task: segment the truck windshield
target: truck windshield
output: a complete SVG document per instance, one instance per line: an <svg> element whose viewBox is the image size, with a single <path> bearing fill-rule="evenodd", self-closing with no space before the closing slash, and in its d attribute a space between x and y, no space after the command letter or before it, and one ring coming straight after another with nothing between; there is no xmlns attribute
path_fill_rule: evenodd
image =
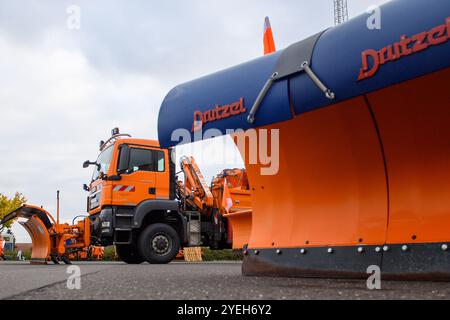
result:
<svg viewBox="0 0 450 320"><path fill-rule="evenodd" d="M110 146L102 152L99 156L97 160L97 162L99 165L99 167L96 166L93 173L92 180L93 181L97 180L99 177L100 172L107 173L107 172L109 168L113 152L113 146Z"/></svg>

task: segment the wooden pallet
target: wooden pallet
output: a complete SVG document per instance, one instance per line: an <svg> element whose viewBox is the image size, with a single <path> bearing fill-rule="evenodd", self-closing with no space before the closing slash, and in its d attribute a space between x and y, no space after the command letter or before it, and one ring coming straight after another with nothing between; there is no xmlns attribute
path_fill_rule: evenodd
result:
<svg viewBox="0 0 450 320"><path fill-rule="evenodd" d="M185 261L190 262L199 262L203 261L202 256L202 248L200 247L195 247L191 248L184 248L183 251Z"/></svg>

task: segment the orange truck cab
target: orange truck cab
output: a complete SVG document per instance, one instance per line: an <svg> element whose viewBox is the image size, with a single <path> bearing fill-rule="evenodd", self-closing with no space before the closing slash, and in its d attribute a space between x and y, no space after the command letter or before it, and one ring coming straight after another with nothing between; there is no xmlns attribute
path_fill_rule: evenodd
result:
<svg viewBox="0 0 450 320"><path fill-rule="evenodd" d="M159 143L151 140L135 139L128 135L120 134L117 128L112 131L112 137L106 142L100 141L100 154L95 162L87 161L83 164L84 167L95 166L90 186L84 184L84 189L89 192L88 199L88 210L92 225L91 237L99 244L103 246L115 245L118 256L125 262L134 264L146 261L157 264L167 263L175 259L181 247L198 246L210 246L215 249L229 247L228 228L221 219L217 219L214 210L188 211L182 209L177 193L177 182L174 150L160 148Z"/></svg>

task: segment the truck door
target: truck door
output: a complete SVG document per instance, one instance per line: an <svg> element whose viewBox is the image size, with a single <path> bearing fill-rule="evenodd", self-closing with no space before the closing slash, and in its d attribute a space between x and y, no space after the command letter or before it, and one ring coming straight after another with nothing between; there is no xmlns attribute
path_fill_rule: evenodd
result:
<svg viewBox="0 0 450 320"><path fill-rule="evenodd" d="M156 173L158 168L157 163L157 150L143 146L137 146L129 145L130 151L130 155L128 169L121 174L121 180L113 182L113 201L114 205L123 206L135 206L145 200L156 198L157 192L157 186Z"/></svg>
<svg viewBox="0 0 450 320"><path fill-rule="evenodd" d="M155 194L157 199L170 199L170 169L168 163L168 153L160 149L157 150L154 150L155 164L155 173L156 187Z"/></svg>

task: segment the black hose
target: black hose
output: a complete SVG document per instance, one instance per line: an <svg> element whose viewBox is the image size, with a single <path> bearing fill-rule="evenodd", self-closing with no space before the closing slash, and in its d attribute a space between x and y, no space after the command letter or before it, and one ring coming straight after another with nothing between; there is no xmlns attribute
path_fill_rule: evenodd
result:
<svg viewBox="0 0 450 320"><path fill-rule="evenodd" d="M74 217L72 221L72 225L76 224L75 223L75 220L78 218L86 218L89 216L85 215L80 215L75 217Z"/></svg>

